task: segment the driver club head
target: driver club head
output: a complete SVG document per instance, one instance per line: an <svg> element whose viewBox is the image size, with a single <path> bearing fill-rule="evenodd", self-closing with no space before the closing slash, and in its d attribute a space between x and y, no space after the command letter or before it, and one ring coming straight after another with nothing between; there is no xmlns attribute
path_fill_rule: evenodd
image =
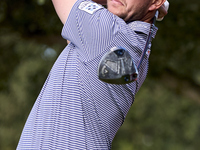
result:
<svg viewBox="0 0 200 150"><path fill-rule="evenodd" d="M101 59L98 68L98 76L101 81L112 84L127 84L137 80L138 75L138 71L136 66L131 56L127 50L121 47L113 47L110 51L105 54Z"/></svg>

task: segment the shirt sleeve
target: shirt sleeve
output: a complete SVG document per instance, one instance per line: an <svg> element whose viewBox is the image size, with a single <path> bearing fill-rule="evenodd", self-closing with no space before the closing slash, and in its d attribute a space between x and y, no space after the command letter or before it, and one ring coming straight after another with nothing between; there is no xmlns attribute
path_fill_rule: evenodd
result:
<svg viewBox="0 0 200 150"><path fill-rule="evenodd" d="M73 7L65 24L63 28L62 33L63 38L64 38L70 41L79 49L90 59L94 57L100 53L110 44L121 29L121 25L126 23L122 20L122 19L114 15L102 6L92 1L78 0Z"/></svg>
<svg viewBox="0 0 200 150"><path fill-rule="evenodd" d="M146 40L150 30L151 25L147 23L143 22L138 22L138 21L127 24L124 20L111 13L106 9L102 6L90 0L78 0L74 5L64 26L62 32L62 36L73 44L78 52L82 61L87 62L91 60L95 60L96 56L100 56L111 48L117 46L123 47L128 50L133 59L136 66L140 60L143 51L146 44ZM135 83L129 84L129 87L134 94L137 92L146 77L148 68L148 55L146 55L143 61L139 71L139 77L137 83L137 89ZM148 49L150 50L151 45L150 43ZM151 36L154 37L156 32ZM134 91L136 87L136 92Z"/></svg>

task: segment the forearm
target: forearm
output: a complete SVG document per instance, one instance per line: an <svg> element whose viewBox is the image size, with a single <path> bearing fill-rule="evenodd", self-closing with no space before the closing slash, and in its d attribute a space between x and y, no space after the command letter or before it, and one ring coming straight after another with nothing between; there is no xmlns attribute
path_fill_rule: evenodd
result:
<svg viewBox="0 0 200 150"><path fill-rule="evenodd" d="M58 16L59 16L60 19L63 24L65 24L65 23L72 8L76 1L77 0L52 0L54 6Z"/></svg>

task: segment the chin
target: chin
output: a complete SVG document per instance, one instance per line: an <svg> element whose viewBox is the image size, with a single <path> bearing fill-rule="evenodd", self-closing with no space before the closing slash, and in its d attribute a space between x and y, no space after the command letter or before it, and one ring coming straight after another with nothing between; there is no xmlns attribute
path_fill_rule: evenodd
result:
<svg viewBox="0 0 200 150"><path fill-rule="evenodd" d="M113 7L108 7L108 10L115 15L123 19L125 15L123 14L121 9L117 9Z"/></svg>

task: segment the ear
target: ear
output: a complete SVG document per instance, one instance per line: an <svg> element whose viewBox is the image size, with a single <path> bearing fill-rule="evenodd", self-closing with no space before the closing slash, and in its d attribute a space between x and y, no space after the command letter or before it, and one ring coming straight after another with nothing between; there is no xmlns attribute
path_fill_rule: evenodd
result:
<svg viewBox="0 0 200 150"><path fill-rule="evenodd" d="M152 3L150 7L149 8L150 11L153 11L159 9L166 0L152 0Z"/></svg>

